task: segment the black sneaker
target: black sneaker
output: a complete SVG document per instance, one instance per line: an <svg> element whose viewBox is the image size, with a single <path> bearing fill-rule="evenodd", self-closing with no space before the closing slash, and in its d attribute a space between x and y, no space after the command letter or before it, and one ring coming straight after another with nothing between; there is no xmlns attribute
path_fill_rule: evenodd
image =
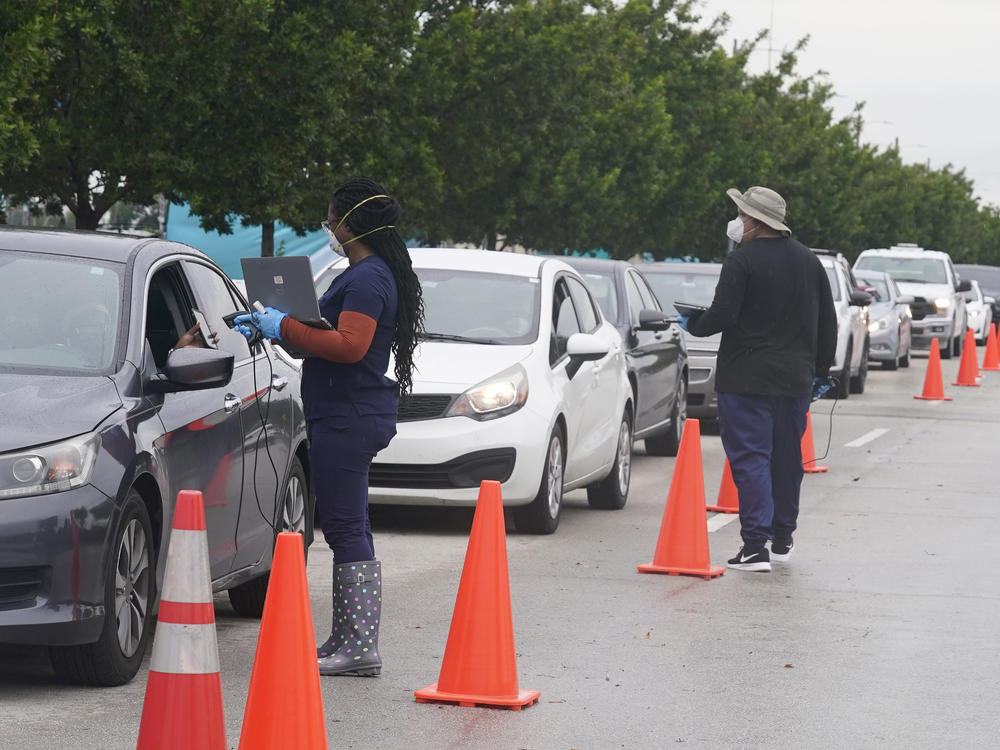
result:
<svg viewBox="0 0 1000 750"><path fill-rule="evenodd" d="M757 572L771 572L771 567L769 554L766 548L762 548L755 550L749 550L744 546L737 555L731 559L727 561L727 567L735 569Z"/></svg>
<svg viewBox="0 0 1000 750"><path fill-rule="evenodd" d="M790 538L786 541L772 541L770 551L771 559L777 562L787 562L789 559L794 548L793 540Z"/></svg>

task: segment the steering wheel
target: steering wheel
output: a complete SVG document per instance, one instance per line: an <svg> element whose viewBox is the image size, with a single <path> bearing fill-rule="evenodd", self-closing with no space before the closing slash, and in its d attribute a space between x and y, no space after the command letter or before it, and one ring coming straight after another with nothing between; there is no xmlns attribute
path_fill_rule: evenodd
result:
<svg viewBox="0 0 1000 750"><path fill-rule="evenodd" d="M464 336L472 338L484 338L505 337L509 336L508 332L499 328L490 326L479 326L463 332Z"/></svg>

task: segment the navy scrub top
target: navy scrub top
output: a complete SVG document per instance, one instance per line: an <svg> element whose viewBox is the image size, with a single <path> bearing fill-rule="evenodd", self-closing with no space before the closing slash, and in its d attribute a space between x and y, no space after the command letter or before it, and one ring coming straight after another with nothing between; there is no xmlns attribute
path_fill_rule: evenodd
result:
<svg viewBox="0 0 1000 750"><path fill-rule="evenodd" d="M398 297L394 276L385 261L377 255L371 255L352 265L334 279L329 288L319 299L320 312L327 320L336 323L342 311L361 313L375 320L377 325L370 347L364 357L357 363L338 363L313 356L305 357L302 372L302 395L306 420L335 416L397 415L398 406L398 384L386 375L396 324Z"/></svg>

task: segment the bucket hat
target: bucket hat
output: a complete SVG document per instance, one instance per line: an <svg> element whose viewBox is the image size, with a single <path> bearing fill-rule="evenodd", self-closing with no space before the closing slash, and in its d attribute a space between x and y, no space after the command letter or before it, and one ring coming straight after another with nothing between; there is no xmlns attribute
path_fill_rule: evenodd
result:
<svg viewBox="0 0 1000 750"><path fill-rule="evenodd" d="M784 224L786 209L786 202L776 191L760 186L753 186L741 194L736 188L730 188L726 193L742 212L763 222L775 230L790 234L791 230Z"/></svg>

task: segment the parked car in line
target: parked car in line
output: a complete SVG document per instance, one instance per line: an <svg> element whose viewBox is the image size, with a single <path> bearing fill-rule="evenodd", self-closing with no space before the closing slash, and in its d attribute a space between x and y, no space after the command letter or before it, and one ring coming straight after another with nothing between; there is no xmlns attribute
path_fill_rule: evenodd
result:
<svg viewBox="0 0 1000 750"><path fill-rule="evenodd" d="M900 367L908 367L910 363L912 315L909 307L914 301L912 296L902 295L893 277L883 272L865 271L856 276L856 281L872 295L873 300L869 307L869 360L882 363L885 369L894 370Z"/></svg>
<svg viewBox="0 0 1000 750"><path fill-rule="evenodd" d="M984 297L990 300L991 312L991 317L994 323L1000 322L1000 267L996 266L979 264L964 264L954 263L955 270L963 280L978 281Z"/></svg>
<svg viewBox="0 0 1000 750"><path fill-rule="evenodd" d="M885 271L895 279L902 293L914 296L912 332L913 348L928 349L933 338L939 339L940 355L944 359L960 355L968 322L964 294L972 288L969 282L961 280L946 252L924 249L910 243L903 243L889 248L868 249L861 252L853 265L855 271Z"/></svg>
<svg viewBox="0 0 1000 750"><path fill-rule="evenodd" d="M482 480L499 480L504 505L512 508L516 529L529 533L552 534L559 524L564 492L585 487L591 507L620 510L626 504L630 480L635 407L627 375L625 350L620 334L604 317L581 275L560 258L472 249L413 248L409 253L423 290L426 331L416 351L412 394L400 402L396 437L371 463L369 501L374 504L474 507ZM349 272L347 261L339 258L316 274L321 295L336 274Z"/></svg>
<svg viewBox="0 0 1000 750"><path fill-rule="evenodd" d="M869 315L867 307L872 302L872 296L860 289L850 266L842 254L823 249L813 248L825 269L829 280L838 323L838 335L835 357L830 373L838 383L828 394L829 398L847 399L850 393L860 394L864 392L868 369L869 337Z"/></svg>
<svg viewBox="0 0 1000 750"><path fill-rule="evenodd" d="M968 317L968 326L973 330L975 338L978 344L985 345L989 330L993 322L991 299L983 294L979 282L975 280L970 280L971 289L965 293L965 298Z"/></svg>
<svg viewBox="0 0 1000 750"><path fill-rule="evenodd" d="M722 265L718 263L698 263L654 262L635 266L651 286L664 310L673 312L673 301L679 301L709 306L712 302ZM705 337L697 337L685 332L689 371L689 383L687 401L688 415L703 420L718 420L717 396L715 391L716 361L722 334Z"/></svg>
<svg viewBox="0 0 1000 750"><path fill-rule="evenodd" d="M581 274L600 307L605 319L616 327L624 341L628 376L635 406L634 439L643 439L647 454L661 456L676 456L687 414L687 382L688 376L687 353L682 329L673 321L676 315L673 311L664 311L645 279L631 263L619 260L559 256Z"/></svg>
<svg viewBox="0 0 1000 750"><path fill-rule="evenodd" d="M311 542L313 511L298 373L277 360L266 343L253 354L243 336L224 325L223 316L248 307L218 265L192 247L162 240L113 234L0 227L0 316L6 330L0 346L0 604L0 643L47 645L56 674L68 681L101 685L123 684L136 675L146 650L160 592L177 493L181 490L202 491L213 589L225 590L240 615L261 615L276 530L299 530ZM219 337L216 346L175 348L179 338L194 325L197 309Z"/></svg>

